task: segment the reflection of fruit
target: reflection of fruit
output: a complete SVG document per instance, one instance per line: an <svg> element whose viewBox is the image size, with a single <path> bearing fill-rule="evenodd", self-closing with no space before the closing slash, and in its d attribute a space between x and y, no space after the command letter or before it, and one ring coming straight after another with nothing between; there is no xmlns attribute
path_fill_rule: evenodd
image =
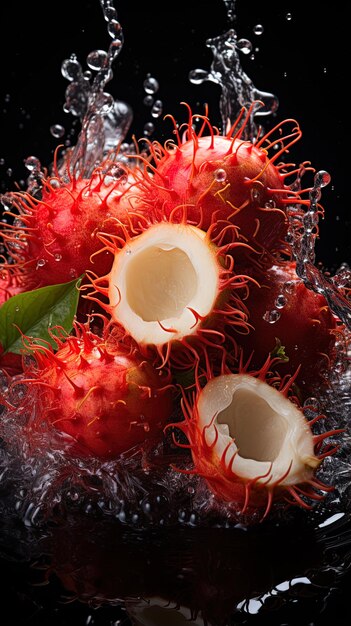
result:
<svg viewBox="0 0 351 626"><path fill-rule="evenodd" d="M8 224L4 225L0 234L6 246L8 255L14 262L18 272L25 272L27 289L66 282L81 276L88 268L99 275L109 272L113 258L110 252L105 250L97 254L102 246L96 234L100 230L110 233L116 232L116 220L122 219L130 226L131 218L126 218L128 210L132 210L138 194L135 190L135 179L133 175L128 176L121 167L119 179L115 180L110 174L106 163L107 174L98 168L90 179L85 179L70 177L69 182L64 182L57 178L51 178L44 181L41 199L37 199L25 192L16 192L7 195L18 213L7 213L15 219L13 225ZM116 164L110 167L117 169Z"/></svg>
<svg viewBox="0 0 351 626"><path fill-rule="evenodd" d="M296 263L286 262L272 267L263 274L258 276L258 283L251 286L246 303L249 313L249 324L253 327L248 334L241 335L240 342L247 359L252 355L251 365L257 368L269 352L273 352L282 345L289 362L282 363L279 367L282 374L296 371L300 367L296 381L305 397L322 383L335 358L334 349L336 334L336 320L323 295L318 294L308 289L296 273Z"/></svg>
<svg viewBox="0 0 351 626"><path fill-rule="evenodd" d="M182 347L187 349L193 360L197 358L197 350L212 344L221 344L226 333L226 326L234 327L233 337L238 328L246 327L247 314L241 298L246 295L248 279L235 273L232 262L227 255L227 246L217 248L204 231L188 224L164 222L147 224L143 233L134 237L127 237L116 245L115 238L110 241L111 250L116 254L110 274L105 277L93 279L95 289L108 297L109 303L106 308L113 321L121 325L140 347L153 346L166 362L173 345L182 343ZM174 355L177 359L176 349Z"/></svg>
<svg viewBox="0 0 351 626"><path fill-rule="evenodd" d="M208 119L201 116L192 116L189 110L189 120L185 127L185 133L181 135L174 120L174 128L178 143L167 141L164 147L155 141L151 147L155 166L150 170L149 185L149 201L151 206L156 207L169 218L181 220L186 216L187 221L207 231L212 225L217 224L216 232L222 229L224 239L229 240L235 231L260 254L287 251L285 239L288 225L285 206L287 202L299 204L305 202L284 182L290 173L290 169L277 164L281 155L300 138L301 132L296 122L288 119L255 143L241 139L251 112L247 113L246 123L239 119L225 136L221 136L211 125ZM278 140L280 149L268 156L268 151L274 143L274 130L281 131ZM204 121L198 133L194 130L194 120ZM284 136L284 127L290 124L293 128ZM238 250L237 257L242 253Z"/></svg>
<svg viewBox="0 0 351 626"><path fill-rule="evenodd" d="M172 412L172 391L167 373L154 370L150 364L142 360L138 353L120 345L113 350L109 351L104 340L90 332L82 325L76 325L76 335L57 339L58 350L55 354L51 347L31 346L37 366L30 365L24 374L28 384L28 397L38 388L36 415L32 428L38 428L43 423L50 423L57 429L70 435L75 442L73 449L79 455L87 456L94 455L103 459L114 458L136 445L143 446L145 441L151 441L162 436L162 428Z"/></svg>
<svg viewBox="0 0 351 626"><path fill-rule="evenodd" d="M173 528L170 532L163 529L139 533L121 528L117 523L107 519L102 521L76 516L75 520L69 520L53 529L50 545L46 547L46 553L52 556L48 575L53 579L58 578L65 592L88 606L104 607L125 604L132 623L164 626L171 623L184 624L184 617L196 619L200 614L207 625L216 626L227 624L233 615L236 605L269 592L277 584L291 579L319 566L322 561L321 543L316 543L314 535L296 519L293 534L290 526L263 526L245 531L233 529ZM159 621L150 621L156 612Z"/></svg>
<svg viewBox="0 0 351 626"><path fill-rule="evenodd" d="M280 382L278 388L279 379L268 372L270 363L268 359L261 371L253 375L244 372L239 374L223 374L209 380L197 393L193 402L184 397L183 402L185 421L174 425L187 436L195 470L185 470L203 477L211 490L219 500L229 503L241 514L245 513L249 516L258 512L263 520L268 514L274 501L287 501L310 510L310 502L322 500L324 493L332 489L315 478L315 472L324 457L333 452L335 448L320 449L323 440L338 431L327 432L313 437L310 425L297 405L287 396L293 380Z"/></svg>

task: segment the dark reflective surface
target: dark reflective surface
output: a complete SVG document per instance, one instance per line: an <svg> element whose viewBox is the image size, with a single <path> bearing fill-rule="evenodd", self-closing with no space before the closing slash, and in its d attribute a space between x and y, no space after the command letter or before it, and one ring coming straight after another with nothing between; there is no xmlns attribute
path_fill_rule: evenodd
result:
<svg viewBox="0 0 351 626"><path fill-rule="evenodd" d="M161 626L174 625L229 626L233 624L280 624L325 625L332 619L339 626L349 624L347 611L351 553L351 527L349 515L318 529L318 518L312 523L299 513L287 522L263 525L248 530L212 528L170 528L135 532L113 520L92 518L78 514L40 529L27 529L15 519L3 523L1 537L2 606L5 626L17 624L76 626L94 624L104 626Z"/></svg>

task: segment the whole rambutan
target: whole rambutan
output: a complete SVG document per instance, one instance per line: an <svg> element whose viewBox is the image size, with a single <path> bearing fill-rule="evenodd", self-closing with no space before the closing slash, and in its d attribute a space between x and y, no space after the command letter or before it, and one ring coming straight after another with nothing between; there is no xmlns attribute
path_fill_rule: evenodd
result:
<svg viewBox="0 0 351 626"><path fill-rule="evenodd" d="M335 347L337 337L342 329L336 317L330 309L324 296L308 289L301 278L296 274L296 262L283 262L270 268L263 273L255 274L258 280L251 287L245 302L249 313L249 332L240 336L239 342L247 359L251 356L251 367L258 367L268 353L280 352L284 359L278 367L283 375L295 371L299 368L296 383L305 398L317 391L320 386L324 384L337 355Z"/></svg>
<svg viewBox="0 0 351 626"><path fill-rule="evenodd" d="M290 249L286 239L288 228L286 206L294 204L296 210L307 202L287 182L287 178L299 171L290 163L285 164L278 161L301 136L300 128L295 120L285 120L254 143L241 138L251 113L244 110L227 134L221 136L207 118L200 115L193 115L189 109L189 122L179 128L172 117L177 142L168 139L163 146L155 141L150 146L152 163L145 163L145 175L149 188L149 204L168 217L182 221L185 212L188 222L206 231L213 225L217 225L216 232L223 230L224 240L229 241L235 231L242 241L247 242L251 247L250 253L255 262L273 263L269 259L280 254L290 255ZM247 259L248 249L236 250L236 261L243 256ZM194 128L194 122L204 121L198 133ZM179 134L185 125L184 133ZM252 256L252 247L256 254Z"/></svg>
<svg viewBox="0 0 351 626"><path fill-rule="evenodd" d="M173 389L169 372L156 370L133 349L115 341L107 348L108 335L102 338L89 331L86 325L75 324L75 335L53 335L58 347L57 353L49 345L28 343L34 361L25 368L23 381L27 386L27 402L35 402L35 415L28 427L28 433L51 427L71 437L70 450L80 457L93 456L105 459L112 459L136 446L141 447L162 437L162 431L173 410Z"/></svg>
<svg viewBox="0 0 351 626"><path fill-rule="evenodd" d="M13 223L3 224L0 234L6 247L7 255L11 260L11 269L24 277L24 290L66 282L79 277L88 269L92 270L98 275L102 275L109 271L113 260L112 254L106 250L97 255L102 245L97 236L98 231L114 233L120 221L133 232L134 208L137 204L140 213L140 189L136 187L136 176L129 170L123 166L115 164L105 165L94 171L90 179L76 178L70 174L68 181L53 177L44 179L40 197L34 197L26 192L14 192L7 195L7 204L11 202L14 210L7 212L7 219L12 217ZM118 169L118 177L111 174Z"/></svg>
<svg viewBox="0 0 351 626"><path fill-rule="evenodd" d="M274 502L287 502L310 510L312 502L321 500L332 488L322 483L315 474L323 458L335 452L335 446L323 445L324 439L341 431L335 430L313 436L312 425L324 416L318 415L309 423L295 398L290 394L294 377L281 378L270 371L275 361L268 358L261 370L249 372L242 369L240 373L224 373L213 377L209 374L197 380L197 390L191 395L183 393L183 410L186 421L167 425L166 429L174 426L186 435L189 444L177 443L182 448L190 448L194 469L178 469L182 472L197 474L205 480L210 490L220 502L228 503L238 513L263 519L268 515Z"/></svg>

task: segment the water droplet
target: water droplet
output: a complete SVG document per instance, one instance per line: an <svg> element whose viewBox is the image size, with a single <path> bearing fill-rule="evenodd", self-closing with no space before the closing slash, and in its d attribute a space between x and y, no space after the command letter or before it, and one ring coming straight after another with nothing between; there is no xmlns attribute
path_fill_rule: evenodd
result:
<svg viewBox="0 0 351 626"><path fill-rule="evenodd" d="M252 52L252 43L247 39L241 38L243 39L238 40L237 45L238 49L244 54L246 55Z"/></svg>
<svg viewBox="0 0 351 626"><path fill-rule="evenodd" d="M76 55L73 54L69 59L64 60L61 66L61 72L64 78L69 81L73 81L78 80L82 73L81 66L77 59Z"/></svg>
<svg viewBox="0 0 351 626"><path fill-rule="evenodd" d="M144 105L148 106L152 106L154 102L154 99L152 95L146 95L144 99L143 100Z"/></svg>
<svg viewBox="0 0 351 626"><path fill-rule="evenodd" d="M189 72L189 80L192 84L196 85L200 85L201 84L207 80L209 80L209 74L207 71L200 69L194 69Z"/></svg>
<svg viewBox="0 0 351 626"><path fill-rule="evenodd" d="M327 69L325 66L323 69L323 73L326 74L327 73Z"/></svg>
<svg viewBox="0 0 351 626"><path fill-rule="evenodd" d="M108 26L108 32L111 38L115 40L115 43L120 36L122 31L122 28L120 22L114 19L113 19L109 21ZM122 41L123 40L119 39L120 45L122 45Z"/></svg>
<svg viewBox="0 0 351 626"><path fill-rule="evenodd" d="M227 177L227 173L224 169L220 168L217 168L219 169L215 170L213 175L216 182L218 182L222 183L226 181Z"/></svg>
<svg viewBox="0 0 351 626"><path fill-rule="evenodd" d="M283 72L283 77L286 78L287 78L288 75L286 71Z"/></svg>
<svg viewBox="0 0 351 626"><path fill-rule="evenodd" d="M12 176L13 172L12 168L8 168L6 171L6 174L10 177Z"/></svg>
<svg viewBox="0 0 351 626"><path fill-rule="evenodd" d="M150 136L154 132L155 128L153 123L149 122L147 122L144 127L143 131L146 137Z"/></svg>
<svg viewBox="0 0 351 626"><path fill-rule="evenodd" d="M286 19L287 21L291 21L292 19L292 13L288 12L286 15Z"/></svg>
<svg viewBox="0 0 351 626"><path fill-rule="evenodd" d="M65 129L62 125L58 124L53 124L55 125L50 126L50 131L51 135L55 138L59 138L63 137L65 133Z"/></svg>
<svg viewBox="0 0 351 626"><path fill-rule="evenodd" d="M55 255L54 253L54 260L58 262L62 260L62 255L60 253L56 253Z"/></svg>
<svg viewBox="0 0 351 626"><path fill-rule="evenodd" d="M286 304L286 299L284 295L280 294L279 294L276 299L275 301L275 305L277 309L279 309L283 308Z"/></svg>
<svg viewBox="0 0 351 626"><path fill-rule="evenodd" d="M156 100L152 107L151 112L152 117L157 118L162 114L163 108L163 104L161 100Z"/></svg>
<svg viewBox="0 0 351 626"><path fill-rule="evenodd" d="M0 165L4 165L5 163L5 159L4 158L0 158Z"/></svg>
<svg viewBox="0 0 351 626"><path fill-rule="evenodd" d="M253 201L258 202L259 202L260 198L260 193L258 189L254 187L254 188L251 189L251 197Z"/></svg>
<svg viewBox="0 0 351 626"><path fill-rule="evenodd" d="M264 206L269 209L270 208L275 208L276 206L275 200L271 199L267 201Z"/></svg>
<svg viewBox="0 0 351 626"><path fill-rule="evenodd" d="M158 91L159 87L159 84L157 80L150 75L147 75L146 79L144 81L143 85L144 89L147 94L154 94Z"/></svg>
<svg viewBox="0 0 351 626"><path fill-rule="evenodd" d="M41 167L41 164L38 158L34 156L30 156L25 159L24 163L26 168L30 171L39 171Z"/></svg>
<svg viewBox="0 0 351 626"><path fill-rule="evenodd" d="M101 69L106 66L108 58L107 52L103 50L97 49L98 50L91 51L88 55L86 61L89 68L93 70L97 71Z"/></svg>
<svg viewBox="0 0 351 626"><path fill-rule="evenodd" d="M12 200L9 196L3 195L1 198L1 202L3 206L5 211L10 211L12 208L13 204Z"/></svg>
<svg viewBox="0 0 351 626"><path fill-rule="evenodd" d="M254 26L253 30L254 34L258 36L263 34L264 30L264 29L263 25L259 24L258 24Z"/></svg>
<svg viewBox="0 0 351 626"><path fill-rule="evenodd" d="M331 177L329 173L323 170L319 170L315 175L314 180L314 185L322 188L326 186L330 183L331 179Z"/></svg>
<svg viewBox="0 0 351 626"><path fill-rule="evenodd" d="M276 322L280 319L280 315L281 315L279 311L272 309L274 310L268 311L266 311L263 316L263 319L267 322L271 324L275 323Z"/></svg>
<svg viewBox="0 0 351 626"><path fill-rule="evenodd" d="M15 308L15 312L19 312L20 310L19 306L16 306Z"/></svg>
<svg viewBox="0 0 351 626"><path fill-rule="evenodd" d="M42 259L38 259L36 266L36 269L40 268L45 266L46 262L46 260L41 258Z"/></svg>

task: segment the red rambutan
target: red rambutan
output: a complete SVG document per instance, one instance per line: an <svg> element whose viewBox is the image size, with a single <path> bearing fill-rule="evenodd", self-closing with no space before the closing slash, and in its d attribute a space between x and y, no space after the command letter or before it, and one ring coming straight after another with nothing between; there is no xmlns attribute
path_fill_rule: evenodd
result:
<svg viewBox="0 0 351 626"><path fill-rule="evenodd" d="M137 445L141 447L162 437L162 431L173 410L173 388L168 370L157 371L134 350L113 341L113 349L108 349L108 335L102 338L89 331L85 325L75 324L75 335L53 335L59 349L55 353L51 346L37 345L30 342L28 346L35 361L25 368L23 381L27 386L27 398L35 403L35 416L29 426L29 433L49 425L73 438L71 450L79 456L94 456L104 459L112 459Z"/></svg>

